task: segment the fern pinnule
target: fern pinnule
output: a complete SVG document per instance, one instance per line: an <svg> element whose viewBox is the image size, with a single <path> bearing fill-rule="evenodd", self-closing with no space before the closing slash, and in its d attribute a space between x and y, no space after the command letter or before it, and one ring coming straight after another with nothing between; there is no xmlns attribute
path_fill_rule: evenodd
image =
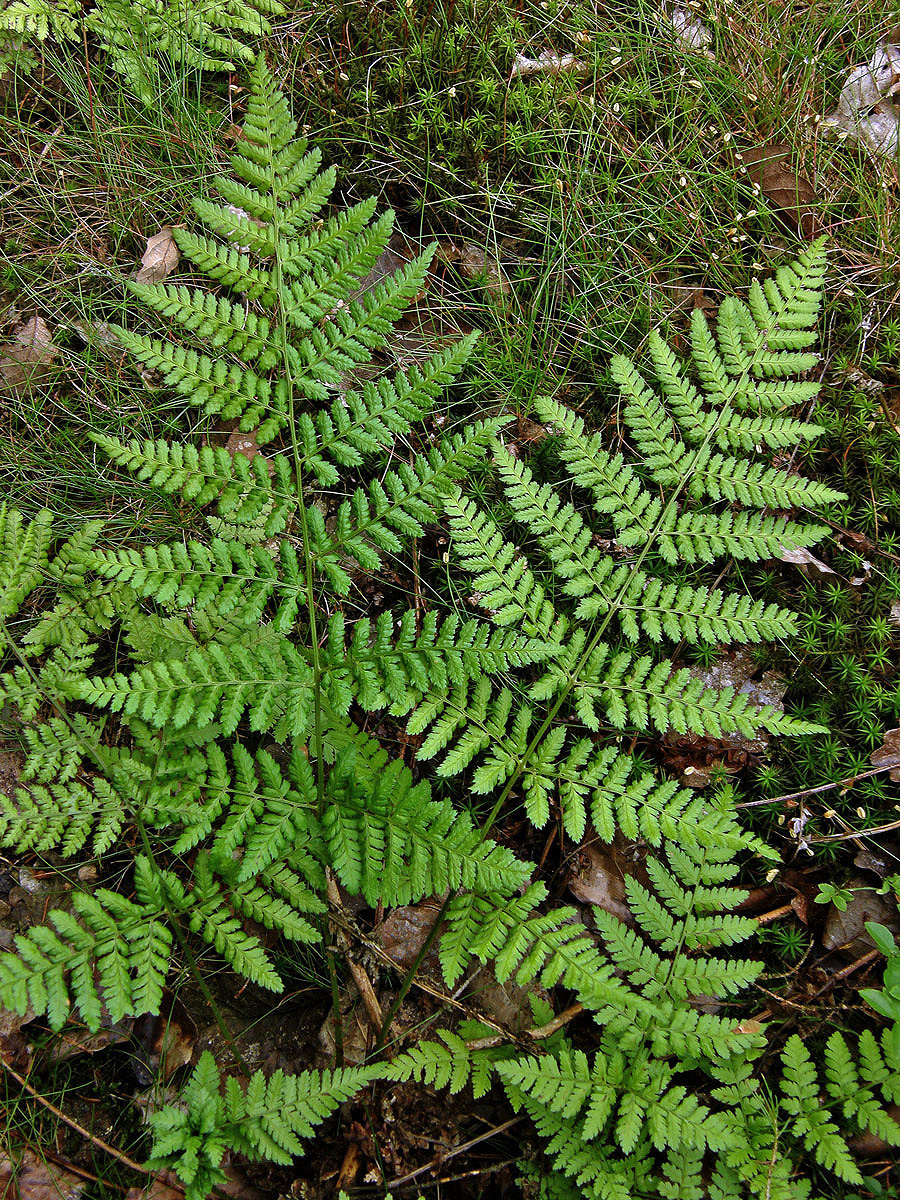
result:
<svg viewBox="0 0 900 1200"><path fill-rule="evenodd" d="M94 893L74 893L72 901L74 913L61 909L50 910L49 924L35 926L15 939L16 950L0 953L0 985L5 1005L23 1016L30 1009L37 1014L45 1014L52 1029L60 1029L74 1006L91 1031L99 1029L103 1007L114 1021L158 1010L169 962L172 934L155 905L142 906L104 888Z"/></svg>
<svg viewBox="0 0 900 1200"><path fill-rule="evenodd" d="M203 1200L216 1185L227 1179L221 1164L226 1146L253 1160L265 1158L288 1166L303 1150L302 1138L312 1137L316 1126L366 1085L383 1076L385 1070L382 1064L328 1071L306 1071L290 1076L279 1070L266 1079L262 1072L256 1070L244 1086L229 1076L222 1094L220 1074L212 1053L204 1051L183 1094L183 1103L165 1105L150 1118L154 1139L152 1169L174 1169L186 1184L186 1200Z"/></svg>
<svg viewBox="0 0 900 1200"><path fill-rule="evenodd" d="M26 523L18 511L9 509L4 502L0 507L0 595L0 618L12 617L17 612L25 598L41 581L47 565L53 515L47 510L42 510L31 523Z"/></svg>

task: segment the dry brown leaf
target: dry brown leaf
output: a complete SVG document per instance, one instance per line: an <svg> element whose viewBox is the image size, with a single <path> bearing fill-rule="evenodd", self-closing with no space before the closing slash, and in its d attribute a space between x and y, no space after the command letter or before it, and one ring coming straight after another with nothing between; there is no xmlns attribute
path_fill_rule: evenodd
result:
<svg viewBox="0 0 900 1200"><path fill-rule="evenodd" d="M854 892L845 909L841 910L831 904L827 914L821 940L825 949L830 950L842 948L855 957L865 953L875 946L865 928L867 922L877 922L884 925L893 932L900 932L897 902L893 897L882 896L870 889L869 880L856 876L845 885Z"/></svg>
<svg viewBox="0 0 900 1200"><path fill-rule="evenodd" d="M174 1173L167 1171L162 1171L152 1177L149 1183L143 1188L134 1187L128 1190L125 1200L184 1200L184 1190Z"/></svg>
<svg viewBox="0 0 900 1200"><path fill-rule="evenodd" d="M743 151L741 158L750 180L767 199L785 223L809 240L815 237L818 225L813 206L816 201L816 192L809 180L795 171L791 164L790 148L784 144L775 142Z"/></svg>
<svg viewBox="0 0 900 1200"><path fill-rule="evenodd" d="M0 1152L0 1200L78 1200L87 1185L87 1181L50 1161L40 1159L31 1150L25 1149L21 1156Z"/></svg>
<svg viewBox="0 0 900 1200"><path fill-rule="evenodd" d="M895 1145L893 1141L889 1142L875 1133L867 1131L848 1139L848 1143L854 1155L866 1159L889 1157L895 1156ZM884 1105L885 1112L895 1123L900 1124L900 1104Z"/></svg>
<svg viewBox="0 0 900 1200"><path fill-rule="evenodd" d="M50 367L59 354L59 349L53 344L51 331L41 316L35 312L31 318L13 330L11 341L0 347L0 392L13 391L24 393L47 377Z"/></svg>
<svg viewBox="0 0 900 1200"><path fill-rule="evenodd" d="M446 260L455 264L459 272L469 279L481 282L487 291L497 296L508 297L512 291L509 281L495 258L486 254L483 248L472 244L457 245L452 243L446 247L443 255Z"/></svg>
<svg viewBox="0 0 900 1200"><path fill-rule="evenodd" d="M41 1047L41 1058L55 1064L82 1054L95 1054L112 1046L121 1044L130 1040L134 1024L133 1020L129 1018L114 1023L105 1009L101 1015L102 1027L93 1033L82 1030L68 1028L63 1030L50 1042Z"/></svg>
<svg viewBox="0 0 900 1200"><path fill-rule="evenodd" d="M32 1047L26 1036L22 1031L22 1027L35 1017L35 1013L29 1008L24 1016L0 1007L0 1060L15 1069L21 1071L26 1070L31 1060Z"/></svg>
<svg viewBox="0 0 900 1200"><path fill-rule="evenodd" d="M135 282L146 284L155 284L163 281L174 271L180 261L180 255L171 227L166 226L161 228L157 233L148 237L145 251L141 260L141 266L134 277Z"/></svg>
<svg viewBox="0 0 900 1200"><path fill-rule="evenodd" d="M394 908L375 930L375 936L389 956L405 970L411 968L431 932L440 909L440 904L434 901L425 901L415 905ZM438 939L434 944L423 962L423 966L432 973L439 974L439 962L437 956Z"/></svg>
<svg viewBox="0 0 900 1200"><path fill-rule="evenodd" d="M634 875L638 866L632 853L618 841L611 843L600 842L592 831L578 852L577 868L568 882L569 891L580 901L602 908L628 925L634 925L634 918L627 901L627 895L624 882L626 875Z"/></svg>
<svg viewBox="0 0 900 1200"><path fill-rule="evenodd" d="M545 1002L549 1000L548 992L535 981L523 986L510 979L501 984L492 972L482 972L473 983L469 994L470 998L486 1015L519 1035L532 1025L533 1021L530 997L534 997Z"/></svg>
<svg viewBox="0 0 900 1200"><path fill-rule="evenodd" d="M874 767L892 767L889 777L892 781L900 782L900 728L886 731L883 745L871 753L870 760Z"/></svg>
<svg viewBox="0 0 900 1200"><path fill-rule="evenodd" d="M198 1037L198 1028L183 1002L166 987L158 1015L143 1015L134 1022L134 1036L143 1049L142 1073L145 1068L149 1080L160 1074L167 1082L179 1068L191 1062Z"/></svg>
<svg viewBox="0 0 900 1200"><path fill-rule="evenodd" d="M669 732L663 739L662 747L663 759L670 768L677 771L681 784L701 788L710 783L712 767L718 767L733 772L741 769L767 748L769 736L765 729L760 729L755 738L748 738L737 730L720 738ZM754 679L758 667L747 651L740 650L707 667L690 667L690 675L702 681L704 687L719 690L729 687L746 696L755 707L771 706L783 713L783 695L787 685L785 679L775 671L765 672L760 679Z"/></svg>
<svg viewBox="0 0 900 1200"><path fill-rule="evenodd" d="M256 438L256 431L243 431L236 429L229 434L225 447L226 451L233 457L239 453L251 461L261 452L258 446ZM270 475L274 469L270 466Z"/></svg>

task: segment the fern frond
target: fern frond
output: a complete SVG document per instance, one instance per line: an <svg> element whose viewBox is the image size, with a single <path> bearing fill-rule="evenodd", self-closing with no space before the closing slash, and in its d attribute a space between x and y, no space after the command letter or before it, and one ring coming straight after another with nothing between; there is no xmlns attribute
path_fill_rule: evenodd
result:
<svg viewBox="0 0 900 1200"><path fill-rule="evenodd" d="M317 941L319 935L308 923L291 912L287 914L276 899L270 897L267 904L264 892L244 886L242 890L228 888L214 871L212 859L208 852L201 852L195 862L192 887L180 906L189 910L188 927L210 945L241 975L259 985L277 993L283 990L283 981L271 962L258 938L246 930L242 922L234 913L235 906L255 920L276 914L281 918L283 933L302 941Z"/></svg>
<svg viewBox="0 0 900 1200"><path fill-rule="evenodd" d="M339 467L356 467L361 465L365 456L391 446L396 437L408 435L414 423L428 414L437 396L455 377L468 357L474 344L474 334L441 351L421 365L374 382L366 380L360 391L347 391L327 409L320 410L314 417L303 413L296 419L301 466L313 471L320 485L333 486L340 478ZM498 421L492 428L496 430L501 425Z"/></svg>
<svg viewBox="0 0 900 1200"><path fill-rule="evenodd" d="M593 533L571 504L562 505L558 496L548 485L537 486L529 469L509 453L497 452L500 474L516 518L534 533L563 584L563 593L579 599L574 616L589 619L609 613L616 614L627 639L635 643L643 636L658 643L664 636L675 642L743 643L789 636L797 631L794 615L778 606L731 593L662 582L629 565L619 563L593 546Z"/></svg>
<svg viewBox="0 0 900 1200"><path fill-rule="evenodd" d="M0 844L20 851L33 850L39 853L55 850L66 859L80 853L89 843L94 856L99 857L109 851L118 841L129 816L121 796L101 775L90 779L89 785L73 780L48 787L38 785L17 788L13 800L0 790Z"/></svg>
<svg viewBox="0 0 900 1200"><path fill-rule="evenodd" d="M92 894L77 891L72 898L73 913L59 909L51 911L48 925L37 925L15 939L16 951L0 953L0 1004L24 1016L29 1008L38 1015L45 1014L53 1030L61 1028L73 1007L92 1031L99 1029L104 1006L114 1021L158 1010L169 962L172 935L154 907L142 906L104 888Z"/></svg>
<svg viewBox="0 0 900 1200"><path fill-rule="evenodd" d="M86 17L87 27L101 40L115 70L124 77L137 97L148 107L158 102L163 83L156 55L161 51L189 68L216 71L236 69L236 64L253 62L253 52L246 42L246 37L259 38L272 31L267 17L285 11L279 0L206 0L202 6L187 8L173 0L152 3L148 0L99 0Z"/></svg>
<svg viewBox="0 0 900 1200"><path fill-rule="evenodd" d="M19 609L25 598L42 580L47 564L52 525L52 516L49 510L42 510L32 522L26 523L18 511L9 509L4 502L0 507L0 618L12 617Z"/></svg>
<svg viewBox="0 0 900 1200"><path fill-rule="evenodd" d="M386 1074L382 1064L331 1071L309 1071L290 1076L279 1070L268 1079L258 1070L243 1087L233 1078L227 1078L223 1096L219 1072L212 1054L205 1050L183 1094L183 1103L164 1106L150 1118L154 1139L150 1168L174 1170L186 1187L186 1200L203 1200L215 1185L227 1179L220 1165L226 1147L252 1160L264 1158L287 1165L304 1150L300 1138L312 1137L315 1127L365 1086Z"/></svg>
<svg viewBox="0 0 900 1200"><path fill-rule="evenodd" d="M277 558L260 546L246 547L236 542L216 538L207 545L194 541L144 547L141 551L125 548L114 551L93 552L89 558L90 568L105 578L127 583L139 596L154 598L161 604L200 611L213 604L218 614L225 615L240 607L243 619L248 625L261 621L268 601L276 596L279 602L273 618L273 627L288 631L296 619L306 589L295 549L286 539L279 543Z"/></svg>
<svg viewBox="0 0 900 1200"><path fill-rule="evenodd" d="M553 606L525 560L511 543L505 541L495 523L457 490L449 494L445 506L454 538L454 547L463 567L473 578L473 588L480 593L480 605L489 612L493 621L500 625L518 622L529 636L548 637L559 623Z"/></svg>
<svg viewBox="0 0 900 1200"><path fill-rule="evenodd" d="M557 652L558 646L513 631L495 628L473 619L462 621L454 613L440 621L434 611L426 614L417 633L416 613L408 610L398 618L388 610L373 623L366 617L356 622L348 640L342 614L329 621L326 662L323 684L333 709L346 712L352 698L370 712L387 706L392 713L404 715L431 689L463 687L471 680L543 660Z"/></svg>
<svg viewBox="0 0 900 1200"><path fill-rule="evenodd" d="M864 1031L859 1040L859 1063L855 1062L845 1038L837 1030L828 1038L824 1054L824 1081L820 1081L816 1063L799 1037L792 1034L783 1050L782 1105L793 1118L793 1131L814 1154L817 1161L849 1183L858 1183L862 1175L844 1136L848 1123L861 1130L867 1130L891 1145L900 1145L900 1124L885 1108L876 1091L880 1089L886 1101L895 1103L900 1085L900 1038L897 1025L884 1031L880 1048L871 1031ZM840 1116L833 1110L840 1104Z"/></svg>
<svg viewBox="0 0 900 1200"><path fill-rule="evenodd" d="M351 582L345 567L354 559L364 570L375 571L381 569L383 553L399 553L406 539L423 536L426 525L439 517L445 506L445 493L471 468L485 444L491 441L500 422L480 421L469 425L465 432L446 438L423 455L416 455L409 464L401 463L365 488L356 489L349 500L340 505L330 532L318 507L309 505L306 513L310 555L318 571L326 575L333 588L342 596L350 590Z"/></svg>
<svg viewBox="0 0 900 1200"><path fill-rule="evenodd" d="M200 507L216 501L220 515L229 516L270 509L275 501L269 536L282 531L287 521L286 510L296 509L297 502L294 490L288 484L292 470L286 460L278 455L272 462L274 476L270 476L265 462L259 454L252 461L243 454L231 455L222 447L182 445L161 440L140 442L133 439L128 444L106 435L93 434L92 438L116 464L125 467L140 481L144 481L168 494L177 494Z"/></svg>
<svg viewBox="0 0 900 1200"><path fill-rule="evenodd" d="M845 1141L827 1109L821 1103L816 1069L805 1046L797 1035L792 1035L785 1046L782 1057L784 1072L782 1085L785 1109L794 1116L794 1131L802 1137L807 1148L813 1150L817 1160L850 1183L861 1183L862 1176Z"/></svg>
<svg viewBox="0 0 900 1200"><path fill-rule="evenodd" d="M534 915L535 907L546 898L546 887L540 883L532 883L521 897L503 900L499 896L466 894L454 898L449 905L439 951L442 970L448 985L454 986L472 955L482 962L494 961L496 976L501 983L512 977L520 986L538 978L547 988L561 982L574 991L589 1010L599 1012L608 1006L629 1014L646 1009L642 999L622 987L583 925L574 920L575 909L561 907L545 914Z"/></svg>
<svg viewBox="0 0 900 1200"><path fill-rule="evenodd" d="M447 800L433 800L426 781L414 785L409 770L397 761L375 775L361 764L355 751L351 749L338 761L329 779L329 802L322 819L322 832L327 850L327 861L351 894L362 894L369 904L406 905L422 898L462 887L504 896L513 894L529 877L532 865L518 861L509 850L482 836L468 814L457 812Z"/></svg>
<svg viewBox="0 0 900 1200"><path fill-rule="evenodd" d="M470 1085L475 1099L481 1098L489 1091L495 1061L510 1054L509 1048L500 1048L496 1051L471 1050L460 1034L442 1028L436 1032L441 1041L420 1041L408 1051L394 1058L390 1064L390 1078L400 1083L412 1079L436 1088L447 1088L452 1095Z"/></svg>

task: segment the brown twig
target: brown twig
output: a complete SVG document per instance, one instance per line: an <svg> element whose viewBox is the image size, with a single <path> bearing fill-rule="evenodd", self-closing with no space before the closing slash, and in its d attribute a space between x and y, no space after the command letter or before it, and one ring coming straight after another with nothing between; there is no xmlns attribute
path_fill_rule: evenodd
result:
<svg viewBox="0 0 900 1200"><path fill-rule="evenodd" d="M576 1003L563 1011L544 1025L526 1030L522 1036L536 1041L545 1039L551 1036L584 1011L582 1003ZM491 1048L509 1040L509 1035L499 1033L474 1040L466 1043L468 1049L475 1050Z"/></svg>
<svg viewBox="0 0 900 1200"><path fill-rule="evenodd" d="M759 915L755 919L759 925L769 924L783 917L791 914L795 911L790 903L769 911Z"/></svg>
<svg viewBox="0 0 900 1200"><path fill-rule="evenodd" d="M887 824L870 829L856 830L850 830L844 833L809 837L805 839L810 843L824 843L858 839L892 831L900 827L900 820L896 820Z"/></svg>
<svg viewBox="0 0 900 1200"><path fill-rule="evenodd" d="M5 1061L0 1058L4 1069L10 1074L23 1089L56 1117L100 1149L130 1169L143 1175L154 1174L151 1170L132 1159L121 1151L93 1134L47 1099Z"/></svg>
<svg viewBox="0 0 900 1200"><path fill-rule="evenodd" d="M86 1169L73 1163L52 1151L42 1144L39 1148L40 1157L44 1158L58 1166L67 1172L91 1182L100 1183L103 1187L125 1193L129 1190L123 1186L99 1177Z"/></svg>
<svg viewBox="0 0 900 1200"><path fill-rule="evenodd" d="M351 942L350 936L340 923L333 923L339 945L344 950L348 968L361 998L371 1025L377 1035L382 1029L384 1018L380 1004L365 969L359 964L352 960L349 953ZM327 885L327 898L332 907L338 911L342 911L343 907L337 885L333 877L329 871Z"/></svg>
<svg viewBox="0 0 900 1200"><path fill-rule="evenodd" d="M431 1170L498 1134L502 1133L522 1121L523 1116L512 1118L498 1126L493 1127L482 1134L451 1150L442 1157L439 1162L432 1161L400 1178L386 1183L385 1187L389 1191L399 1188Z"/></svg>
<svg viewBox="0 0 900 1200"><path fill-rule="evenodd" d="M765 805L783 803L818 794L841 787L852 788L857 782L888 770L897 769L897 763L890 763L860 773L844 779L776 797L770 799L742 802L734 806L739 809Z"/></svg>

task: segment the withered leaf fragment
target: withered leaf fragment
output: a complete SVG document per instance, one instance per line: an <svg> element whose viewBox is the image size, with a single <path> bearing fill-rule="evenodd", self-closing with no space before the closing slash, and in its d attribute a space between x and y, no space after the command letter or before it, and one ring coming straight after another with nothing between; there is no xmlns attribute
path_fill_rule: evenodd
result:
<svg viewBox="0 0 900 1200"><path fill-rule="evenodd" d="M749 179L768 200L774 212L790 229L799 232L802 237L811 240L816 236L818 224L815 212L816 192L811 182L804 176L796 172L792 166L790 149L786 144L773 142L744 151L741 157Z"/></svg>
<svg viewBox="0 0 900 1200"><path fill-rule="evenodd" d="M883 745L872 752L870 758L873 767L891 767L890 774L890 779L895 782L900 782L900 728L886 731Z"/></svg>
<svg viewBox="0 0 900 1200"><path fill-rule="evenodd" d="M51 331L41 316L34 312L32 317L13 330L11 341L0 347L0 393L13 392L24 394L42 382L47 376L51 365L59 354L59 349L53 344Z"/></svg>
<svg viewBox="0 0 900 1200"><path fill-rule="evenodd" d="M180 259L180 255L171 227L165 226L155 234L148 237L145 250L141 260L141 265L134 277L135 283L152 284L161 282L168 277L177 266Z"/></svg>

